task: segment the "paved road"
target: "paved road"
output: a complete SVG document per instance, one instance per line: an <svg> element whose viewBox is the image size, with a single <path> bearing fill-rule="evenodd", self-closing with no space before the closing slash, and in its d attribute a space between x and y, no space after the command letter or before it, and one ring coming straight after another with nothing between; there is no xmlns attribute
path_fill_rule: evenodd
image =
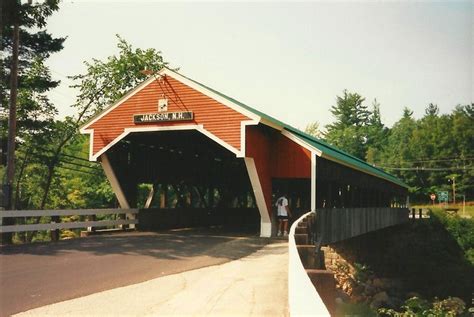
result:
<svg viewBox="0 0 474 317"><path fill-rule="evenodd" d="M57 242L4 247L0 251L0 315L5 316L42 306L102 291L145 281L162 276L223 263L246 256L268 244L271 240L250 236L228 236L215 231L185 230L162 233L130 233L91 237Z"/></svg>
<svg viewBox="0 0 474 317"><path fill-rule="evenodd" d="M166 276L141 283L105 291L87 296L34 309L15 316L115 316L219 316L256 316L283 317L288 316L288 245L285 241L268 245L246 257L222 264Z"/></svg>

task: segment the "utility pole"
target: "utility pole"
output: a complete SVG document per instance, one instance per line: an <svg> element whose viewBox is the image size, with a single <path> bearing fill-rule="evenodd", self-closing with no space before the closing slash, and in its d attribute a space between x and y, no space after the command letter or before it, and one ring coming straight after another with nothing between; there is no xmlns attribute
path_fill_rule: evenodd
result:
<svg viewBox="0 0 474 317"><path fill-rule="evenodd" d="M15 5L13 9L13 25L12 58L10 76L10 96L8 128L7 155L7 159L6 182L4 190L4 194L6 199L6 209L10 210L14 209L13 200L13 192L12 194L15 170L15 150L16 128L16 117L17 95L18 73L19 43L19 4L15 0ZM12 233L4 233L2 237L2 243L12 243ZM3 225L8 224L5 222L11 222L11 219L5 218Z"/></svg>

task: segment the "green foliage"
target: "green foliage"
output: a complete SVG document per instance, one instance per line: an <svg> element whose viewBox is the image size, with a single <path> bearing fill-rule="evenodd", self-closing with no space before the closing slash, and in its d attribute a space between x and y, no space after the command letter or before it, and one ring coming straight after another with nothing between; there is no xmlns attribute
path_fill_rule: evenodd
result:
<svg viewBox="0 0 474 317"><path fill-rule="evenodd" d="M466 255L466 257L473 266L474 264L474 220L467 218L462 218L456 215L450 215L446 214L443 210L434 208L432 214L433 219L434 217L434 221L439 221L442 225L456 241L459 246L463 251Z"/></svg>
<svg viewBox="0 0 474 317"><path fill-rule="evenodd" d="M117 47L120 50L118 55L109 56L105 61L94 59L90 62L86 61L87 73L71 77L77 82L73 87L78 88L80 92L77 98L76 106L82 118L87 118L102 110L105 107L112 104L120 98L131 89L135 87L148 77L147 73L155 73L169 64L163 59L161 52L152 48L143 50L139 48L133 49L132 45L118 35L116 35L118 40Z"/></svg>
<svg viewBox="0 0 474 317"><path fill-rule="evenodd" d="M413 113L410 109L404 108L402 118L389 129L383 125L380 113L380 105L375 99L370 112L364 104L365 99L358 94L344 91L342 97L337 97L337 104L330 109L337 121L327 126L326 141L349 153L384 169L398 177L410 186L411 197L412 201L428 201L429 194L442 190L452 191L452 184L448 183L449 176L456 175L456 188L459 201L461 194L466 196L467 201L474 199L474 105L459 105L449 114L440 116L438 106L431 103L426 108L424 117L418 120L412 118Z"/></svg>
<svg viewBox="0 0 474 317"><path fill-rule="evenodd" d="M354 263L354 270L355 268L354 278L357 283L365 283L372 274L373 276L373 272L370 269L366 264Z"/></svg>
<svg viewBox="0 0 474 317"><path fill-rule="evenodd" d="M320 126L319 122L316 121L307 125L304 132L314 137L319 138L323 138L323 134L320 128Z"/></svg>
<svg viewBox="0 0 474 317"><path fill-rule="evenodd" d="M462 316L466 311L466 305L460 298L452 297L442 300L435 299L433 303L431 303L424 299L417 297L413 297L406 300L400 311L397 311L393 309L381 308L378 311L379 315L383 316L406 317L410 317L414 316L418 317L445 316Z"/></svg>
<svg viewBox="0 0 474 317"><path fill-rule="evenodd" d="M348 316L355 316L374 317L378 316L376 311L373 310L368 304L364 303L344 303L339 305L338 304L337 310L335 315L343 317Z"/></svg>
<svg viewBox="0 0 474 317"><path fill-rule="evenodd" d="M85 165L85 171L78 162L67 162L66 158L73 158L78 155L75 142L80 139L81 145L86 148L82 151L87 152L87 148L84 144L85 139L77 134L78 126L84 119L119 99L129 90L145 79L146 75L140 71L146 70L155 72L168 64L162 60L161 52L151 49L135 49L122 38L118 37L118 47L120 51L118 56L110 56L106 62L95 60L86 63L88 73L71 77L79 82L73 87L79 88L80 92L75 105L78 109L78 114L73 118L67 118L62 121L56 121L47 137L47 142L40 138L46 153L39 155L43 164L37 167L41 170L37 175L41 175L38 180L41 185L42 190L40 194L32 194L29 198L32 203L39 208L71 208L100 207L110 205L112 198L111 191L100 169ZM97 176L86 178L85 174ZM25 162L25 168L29 165ZM79 172L80 178L75 172ZM54 136L51 140L50 136Z"/></svg>
<svg viewBox="0 0 474 317"><path fill-rule="evenodd" d="M8 110L10 89L10 71L13 36L13 23L18 17L20 28L19 67L18 74L17 119L17 134L21 140L27 135L39 133L49 129L57 112L56 107L50 103L46 93L59 85L59 81L52 80L49 69L45 65L46 59L53 53L60 51L63 47L64 38L54 38L43 29L49 16L58 9L58 0L52 0L39 4L32 5L26 4L20 5L19 1L7 0L2 5L1 34L0 38L2 51L0 58L0 101L1 113ZM5 137L8 125L6 116L0 116L0 136Z"/></svg>
<svg viewBox="0 0 474 317"><path fill-rule="evenodd" d="M114 196L100 166L95 163L88 162L88 139L84 136L76 134L65 147L55 163L57 167L52 181L49 198L45 207L50 209L67 208L88 208L111 207L114 203ZM16 195L16 206L20 209L37 209L41 207L48 174L48 166L53 163L54 142L61 137L69 125L64 121L54 122L51 132L36 136L31 136L25 139L18 151L16 182L17 186Z"/></svg>
<svg viewBox="0 0 474 317"><path fill-rule="evenodd" d="M351 93L344 89L343 97L337 97L335 105L331 107L331 112L337 120L334 123L326 126L327 132L325 133L325 137L328 142L357 157L364 158L366 153L366 134L365 127L368 123L370 112L364 104L365 98L356 93Z"/></svg>

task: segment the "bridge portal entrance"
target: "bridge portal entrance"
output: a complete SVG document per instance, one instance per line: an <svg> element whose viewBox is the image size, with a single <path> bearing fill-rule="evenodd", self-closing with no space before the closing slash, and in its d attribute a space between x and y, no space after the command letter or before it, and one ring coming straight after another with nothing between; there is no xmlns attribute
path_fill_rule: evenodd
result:
<svg viewBox="0 0 474 317"><path fill-rule="evenodd" d="M107 151L108 163L113 171L130 206L140 208L138 229L150 230L202 226L224 226L233 230L258 233L260 217L245 163L243 158L238 158L231 152L195 129L189 130L141 132L131 133Z"/></svg>

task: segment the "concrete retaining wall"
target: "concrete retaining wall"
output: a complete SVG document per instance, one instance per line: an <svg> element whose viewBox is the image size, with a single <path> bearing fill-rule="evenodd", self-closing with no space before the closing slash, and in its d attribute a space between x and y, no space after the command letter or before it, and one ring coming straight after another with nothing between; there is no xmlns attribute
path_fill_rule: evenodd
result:
<svg viewBox="0 0 474 317"><path fill-rule="evenodd" d="M308 275L299 255L294 235L298 225L310 212L300 217L297 221L294 222L290 229L289 238L289 274L288 278L289 290L289 308L290 316L330 316L330 314L324 303Z"/></svg>

